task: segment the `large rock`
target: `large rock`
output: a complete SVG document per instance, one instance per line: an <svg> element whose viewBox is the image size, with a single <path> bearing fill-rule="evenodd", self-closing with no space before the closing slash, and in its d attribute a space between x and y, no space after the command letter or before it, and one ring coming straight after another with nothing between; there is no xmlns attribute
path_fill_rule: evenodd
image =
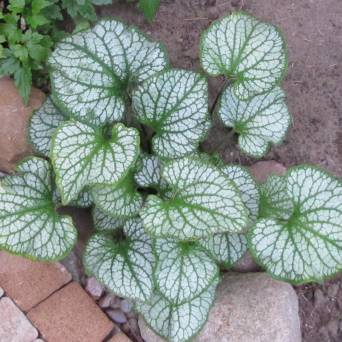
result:
<svg viewBox="0 0 342 342"><path fill-rule="evenodd" d="M12 80L8 77L4 77L0 79L0 171L9 172L13 171L16 162L23 158L31 152L27 137L27 128L29 119L31 115L32 111L40 107L44 99L44 93L37 89L32 88L30 99L28 105L24 106L21 98Z"/></svg>
<svg viewBox="0 0 342 342"><path fill-rule="evenodd" d="M295 292L289 284L274 280L264 273L248 273L244 274L232 273L226 273L221 283L218 288L216 301L211 311L207 322L201 332L193 341L200 342L301 342L301 337L300 324L298 312L298 300ZM142 336L147 342L160 342L164 341L154 333L146 324L142 318L139 318L139 324Z"/></svg>

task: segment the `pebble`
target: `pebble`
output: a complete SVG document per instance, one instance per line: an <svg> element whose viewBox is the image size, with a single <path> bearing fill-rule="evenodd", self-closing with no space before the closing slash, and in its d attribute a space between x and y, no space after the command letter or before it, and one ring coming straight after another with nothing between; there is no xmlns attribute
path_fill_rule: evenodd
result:
<svg viewBox="0 0 342 342"><path fill-rule="evenodd" d="M120 309L125 313L130 313L128 312L132 311L133 306L131 302L129 300L125 299L123 299L120 303Z"/></svg>
<svg viewBox="0 0 342 342"><path fill-rule="evenodd" d="M88 293L95 299L99 299L102 295L104 291L104 287L93 277L87 279L85 288Z"/></svg>
<svg viewBox="0 0 342 342"><path fill-rule="evenodd" d="M322 290L318 288L318 289L315 290L314 297L314 302L316 307L320 307L324 305L326 302L326 298Z"/></svg>
<svg viewBox="0 0 342 342"><path fill-rule="evenodd" d="M337 337L339 328L339 321L337 320L331 320L333 321L329 321L329 323L325 326L327 327L327 331L331 334L332 337Z"/></svg>
<svg viewBox="0 0 342 342"><path fill-rule="evenodd" d="M337 296L339 289L339 285L337 284L332 284L327 287L327 295L331 298L333 298Z"/></svg>
<svg viewBox="0 0 342 342"><path fill-rule="evenodd" d="M110 294L105 294L99 301L98 303L100 307L104 309L109 308L112 304L114 300L114 296Z"/></svg>
<svg viewBox="0 0 342 342"><path fill-rule="evenodd" d="M122 324L127 322L127 319L123 312L117 309L110 309L106 310L106 312L108 315L115 323Z"/></svg>

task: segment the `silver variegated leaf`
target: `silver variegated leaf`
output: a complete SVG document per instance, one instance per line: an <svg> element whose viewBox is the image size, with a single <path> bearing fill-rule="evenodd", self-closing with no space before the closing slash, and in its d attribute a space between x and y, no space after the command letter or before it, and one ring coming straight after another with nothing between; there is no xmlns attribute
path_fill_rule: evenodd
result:
<svg viewBox="0 0 342 342"><path fill-rule="evenodd" d="M232 232L241 232L246 226L248 221L247 212L241 198L238 190L233 183L220 170L201 158L193 157L188 157L168 163L164 168L162 177L169 184L173 194L168 195L168 199L163 200L153 195L148 196L146 207L142 209L141 214L146 231L154 237L168 237L181 240L197 239L207 237L215 233Z"/></svg>
<svg viewBox="0 0 342 342"><path fill-rule="evenodd" d="M272 144L277 145L282 142L291 123L291 117L284 99L285 93L278 87L275 88L269 92L255 96L247 100L239 100L233 93L231 88L226 88L222 95L219 111L219 115L226 126L233 128L235 132L239 134L238 142L241 150L245 153L256 158L260 158L266 154Z"/></svg>
<svg viewBox="0 0 342 342"><path fill-rule="evenodd" d="M250 219L253 221L257 219L259 210L259 206L260 196L258 186L256 182L251 175L249 171L245 167L238 165L227 165L221 169L226 176L235 183L240 192L242 201L248 210Z"/></svg>
<svg viewBox="0 0 342 342"><path fill-rule="evenodd" d="M92 187L92 194L94 201L95 205L102 211L108 215L112 216L116 218L124 218L133 217L137 215L141 207L142 207L143 201L141 194L137 190L131 172L129 172L127 176L122 180L120 182L113 185L97 185Z"/></svg>
<svg viewBox="0 0 342 342"><path fill-rule="evenodd" d="M124 225L127 220L126 218L117 218L109 215L105 213L95 206L92 211L92 215L94 226L95 229L101 231L115 230L124 226Z"/></svg>
<svg viewBox="0 0 342 342"><path fill-rule="evenodd" d="M211 307L214 301L215 295L215 290L218 282L218 278L216 278L211 285L200 294L189 301L174 303L169 301L158 292L155 293L149 303L138 303L136 307L138 311L142 314L147 324L159 335L163 337L168 341L173 342L183 342L188 341L198 333L206 321Z"/></svg>
<svg viewBox="0 0 342 342"><path fill-rule="evenodd" d="M206 250L197 243L187 242L179 242L168 239L156 239L155 246L155 251L157 258L157 264L155 272L155 277L156 285L160 293L171 302L177 303L190 300L200 294L219 275L219 271L215 261Z"/></svg>
<svg viewBox="0 0 342 342"><path fill-rule="evenodd" d="M52 176L52 171L48 162L42 159L33 157L26 159L17 166L16 173L1 180L0 187L0 249L4 249L10 252L39 260L55 260L63 258L73 247L77 237L77 233L70 217L59 215L55 210L55 206L53 200L52 186L51 182Z"/></svg>
<svg viewBox="0 0 342 342"><path fill-rule="evenodd" d="M142 154L134 178L137 184L141 187L147 188L150 187L159 187L161 180L161 166L160 161L158 157L153 155Z"/></svg>
<svg viewBox="0 0 342 342"><path fill-rule="evenodd" d="M58 126L69 118L60 110L55 105L49 96L38 110L34 111L30 119L29 131L29 135L30 141L33 146L35 151L44 156L48 156L50 151L51 145L51 140L54 133Z"/></svg>
<svg viewBox="0 0 342 342"><path fill-rule="evenodd" d="M288 194L287 181L285 177L274 175L270 175L264 183L259 185L260 193L260 206L259 217L262 218L272 218L270 217L286 220L290 218L293 212L294 208L294 204L291 198Z"/></svg>
<svg viewBox="0 0 342 342"><path fill-rule="evenodd" d="M152 277L153 267L155 260L152 251L152 241L145 233L140 219L130 219L125 224L123 230L125 237L123 241L120 237L117 240L109 235L102 233L95 234L89 241L86 247L84 258L84 262L87 272L93 275L109 289L119 296L140 301L148 301L152 295L153 285Z"/></svg>
<svg viewBox="0 0 342 342"><path fill-rule="evenodd" d="M73 121L69 121L56 130L52 143L51 157L56 175L56 183L61 194L62 204L67 204L76 199L83 188L86 186L98 184L113 184L121 180L127 173L134 164L138 155L139 147L139 133L133 128L128 128L121 124L116 124L112 129L110 138L105 137L102 131L80 122Z"/></svg>
<svg viewBox="0 0 342 342"><path fill-rule="evenodd" d="M196 73L189 71L171 69L152 77L145 82L133 92L132 103L134 109L140 122L152 127L156 133L153 139L152 144L154 152L159 156L163 158L174 158L186 155L196 150L200 141L204 138L210 126L208 115L208 86L204 77Z"/></svg>
<svg viewBox="0 0 342 342"><path fill-rule="evenodd" d="M82 121L90 122L100 125L107 122L119 121L123 116L125 107L123 96L129 85L145 80L166 67L168 63L164 47L158 43L151 42L135 28L129 27L117 20L103 20L91 29L72 35L59 43L49 59L49 63L53 70L51 78L54 94L58 96L60 106L75 117Z"/></svg>
<svg viewBox="0 0 342 342"><path fill-rule="evenodd" d="M247 240L245 234L229 233L222 234L217 234L207 239L200 241L201 245L209 251L214 259L221 265L226 268L230 268L239 260L243 257L247 250Z"/></svg>
<svg viewBox="0 0 342 342"><path fill-rule="evenodd" d="M272 276L292 282L296 284L318 280L332 275L341 269L342 261L342 182L324 171L312 166L300 166L289 169L285 177L286 187L286 193L293 203L293 213L286 221L282 218L263 218L258 221L254 228L250 230L248 238L250 250L258 262L263 265Z"/></svg>
<svg viewBox="0 0 342 342"><path fill-rule="evenodd" d="M244 234L230 233L225 233L221 234L216 234L206 239L199 241L212 255L218 263L227 268L231 267L244 255L247 250L247 240ZM248 210L250 222L254 222L257 218L259 210L259 196L260 198L258 187L255 181L248 170L244 167L237 165L229 165L221 168L221 169L227 176L231 180L235 183L240 192L243 203Z"/></svg>
<svg viewBox="0 0 342 342"><path fill-rule="evenodd" d="M280 82L283 78L287 69L287 49L283 38L279 30L273 25L260 21L245 13L237 12L212 23L208 30L204 31L201 38L200 58L202 66L207 73L213 76L223 75L233 79L233 93L239 98L246 99L262 93L271 89Z"/></svg>

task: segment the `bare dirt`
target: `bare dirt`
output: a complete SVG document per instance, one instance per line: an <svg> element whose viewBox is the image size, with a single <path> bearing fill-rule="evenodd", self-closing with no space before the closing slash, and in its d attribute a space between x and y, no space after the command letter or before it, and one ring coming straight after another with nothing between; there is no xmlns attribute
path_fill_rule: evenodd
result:
<svg viewBox="0 0 342 342"><path fill-rule="evenodd" d="M287 93L287 102L293 117L293 124L283 145L275 148L263 159L274 159L288 166L303 163L313 163L323 166L339 177L342 177L342 0L171 0L161 0L162 4L154 24L147 24L139 11L135 10L134 5L128 5L123 1L114 1L113 5L99 8L98 12L99 16L113 16L121 18L126 22L137 25L154 39L165 43L169 52L171 64L175 67L200 70L198 55L200 32L208 26L211 21L234 10L245 10L258 17L278 25L286 36L289 50L289 71L283 85ZM323 285L308 285L295 288L299 298L304 342L342 342L342 278L338 278ZM252 160L241 155L233 145L227 131L216 121L208 139L202 146L208 152L218 152L226 162L240 162L251 165ZM212 104L222 84L222 79L209 79Z"/></svg>

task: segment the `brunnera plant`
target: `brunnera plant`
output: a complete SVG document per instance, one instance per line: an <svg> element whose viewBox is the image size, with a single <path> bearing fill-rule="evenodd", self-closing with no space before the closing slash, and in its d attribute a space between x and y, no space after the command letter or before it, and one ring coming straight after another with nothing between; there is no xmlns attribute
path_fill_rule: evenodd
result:
<svg viewBox="0 0 342 342"><path fill-rule="evenodd" d="M101 21L91 29L73 35L60 42L49 59L52 85L51 95L31 119L29 136L38 155L23 160L13 175L2 180L0 187L0 248L36 260L57 260L63 258L73 247L77 239L77 233L70 217L59 213L59 207L69 205L91 208L96 231L89 241L84 254L85 270L117 295L131 299L150 327L167 340L176 342L187 341L199 332L213 303L221 269L228 269L249 250L255 259L271 276L296 284L323 279L339 271L342 263L342 182L316 166L304 165L290 168L284 176L271 176L263 185L257 185L245 166L228 165L200 151L199 144L206 136L211 124L211 114L217 114L239 137L238 143L242 152L257 158L264 156L272 145L281 143L292 121L280 85L287 69L287 54L284 40L278 29L239 11L215 22L202 34L200 50L201 65L207 75L216 76L223 75L227 79L215 108L208 110L208 84L204 74L171 68L164 45L151 41L136 29L115 20Z"/></svg>

